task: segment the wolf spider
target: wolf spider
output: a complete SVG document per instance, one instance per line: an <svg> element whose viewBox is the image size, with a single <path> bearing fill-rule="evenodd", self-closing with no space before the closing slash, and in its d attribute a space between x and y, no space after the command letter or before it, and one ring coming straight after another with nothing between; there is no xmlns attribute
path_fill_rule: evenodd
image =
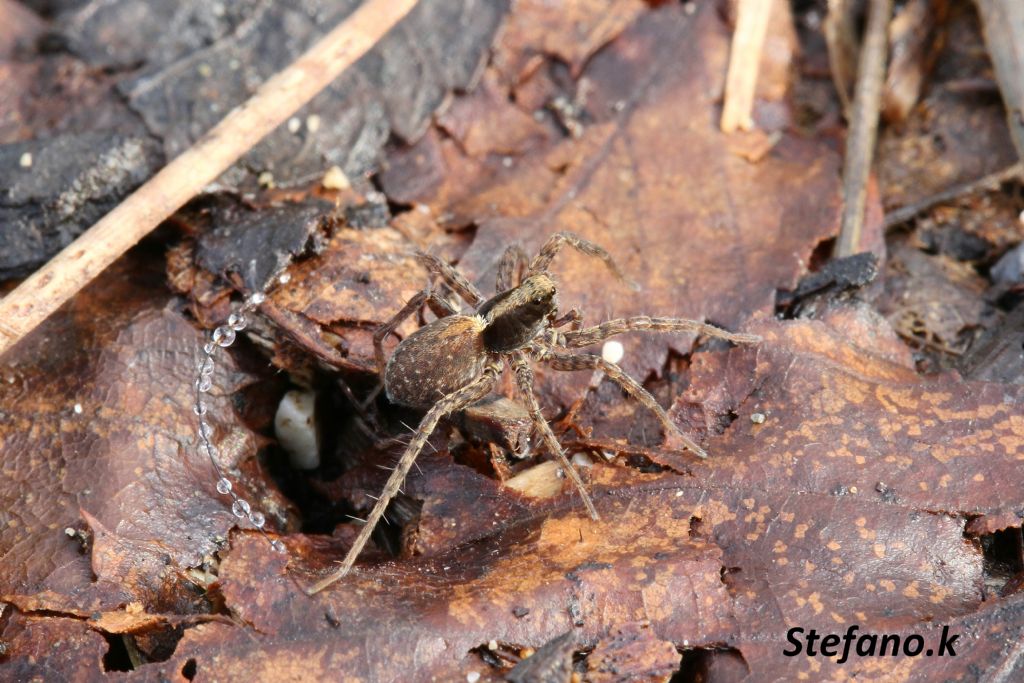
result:
<svg viewBox="0 0 1024 683"><path fill-rule="evenodd" d="M570 232L560 232L551 236L531 262L517 245L507 248L499 261L495 295L486 301L480 291L452 266L431 255L419 254L420 260L474 310L468 314L459 313L449 302L428 289L419 293L374 334L376 361L383 374L385 392L392 403L427 410L340 568L315 584L308 592L315 593L347 575L392 498L397 493L421 449L442 418L485 397L494 387L506 363L512 370L537 432L577 489L590 516L598 520L598 514L576 469L572 466L543 415L534 391L531 358L559 371L599 370L657 416L669 439L674 439L702 458L707 454L676 427L653 397L617 365L596 355L571 353L567 350L586 347L626 331L647 330L660 332L689 331L747 344L760 340L756 335L732 333L704 323L685 319L638 316L613 320L582 329L577 311L557 317L556 286L547 268L564 245L601 260L618 279L626 280L609 254L602 248ZM385 364L383 342L404 320L418 312L426 303L439 317L401 341ZM567 332L558 330L567 323L573 323Z"/></svg>

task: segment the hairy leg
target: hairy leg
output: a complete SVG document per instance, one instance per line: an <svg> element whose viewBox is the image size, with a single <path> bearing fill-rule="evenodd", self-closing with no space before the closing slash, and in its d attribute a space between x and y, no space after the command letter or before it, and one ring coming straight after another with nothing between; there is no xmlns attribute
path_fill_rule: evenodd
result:
<svg viewBox="0 0 1024 683"><path fill-rule="evenodd" d="M619 279L628 284L634 289L639 289L638 285L623 274L609 253L601 247L571 232L559 232L554 234L547 240L531 263L527 274L531 275L547 270L554 257L563 246L569 246L586 255L601 259L609 270Z"/></svg>
<svg viewBox="0 0 1024 683"><path fill-rule="evenodd" d="M596 355L560 353L541 348L538 353L538 358L557 370L571 371L590 370L602 370L609 379L615 382L628 394L656 415L663 427L667 439L676 438L688 449L702 458L707 458L707 453L691 439L680 431L650 393L618 366Z"/></svg>
<svg viewBox="0 0 1024 683"><path fill-rule="evenodd" d="M615 335L631 331L647 331L664 332L689 331L738 343L755 343L761 341L761 337L756 335L730 332L706 323L687 319L638 316L634 317L611 320L596 326L562 333L562 344L570 349L592 345Z"/></svg>
<svg viewBox="0 0 1024 683"><path fill-rule="evenodd" d="M331 585L348 574L391 500L400 489L416 458L440 420L445 416L463 408L481 398L491 391L502 367L495 363L486 367L482 375L466 386L444 397L429 410L420 423L413 437L388 480L383 491L377 500L358 536L339 567L336 571L314 584L306 593L312 595Z"/></svg>
<svg viewBox="0 0 1024 683"><path fill-rule="evenodd" d="M383 375L385 360L383 349L383 341L406 319L420 310L425 303L431 306L432 310L440 317L458 313L446 300L430 291L425 290L412 297L400 311L376 330L373 336L373 342L378 374Z"/></svg>
<svg viewBox="0 0 1024 683"><path fill-rule="evenodd" d="M483 302L484 298L480 291L450 264L435 256L420 252L417 256L421 263L434 275L438 276L454 290L465 302L474 307Z"/></svg>
<svg viewBox="0 0 1024 683"><path fill-rule="evenodd" d="M510 289L520 283L522 274L529 266L529 259L521 247L517 244L512 244L505 249L498 263L498 267L496 283L496 293L501 293Z"/></svg>
<svg viewBox="0 0 1024 683"><path fill-rule="evenodd" d="M533 373L527 356L521 351L516 351L511 354L510 363L515 374L520 391L526 401L532 420L547 448L559 461L566 474L572 481L576 487L591 518L597 520L599 516L587 491L584 483L576 470L566 456L553 432L543 416L533 388Z"/></svg>

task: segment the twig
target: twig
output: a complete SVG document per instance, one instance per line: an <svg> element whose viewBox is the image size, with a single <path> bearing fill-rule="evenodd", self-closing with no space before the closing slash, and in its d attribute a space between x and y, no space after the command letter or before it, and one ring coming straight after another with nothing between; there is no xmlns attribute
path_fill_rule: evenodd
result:
<svg viewBox="0 0 1024 683"><path fill-rule="evenodd" d="M730 59L725 88L725 95L720 127L723 132L730 133L738 129L749 130L753 128L752 113L755 90L761 56L771 10L772 0L740 0L737 11L737 23L730 49Z"/></svg>
<svg viewBox="0 0 1024 683"><path fill-rule="evenodd" d="M1018 162L1006 168L977 179L956 184L920 200L893 210L885 215L884 226L887 230L898 225L935 206L946 203L964 196L969 196L984 190L995 190L1002 183L1024 177L1024 164Z"/></svg>
<svg viewBox="0 0 1024 683"><path fill-rule="evenodd" d="M840 234L836 244L834 256L840 258L850 256L860 251L868 181L875 147L882 89L885 73L888 41L887 30L893 7L893 0L871 0L866 31L859 59L849 136L847 140L843 171L843 192L844 204Z"/></svg>
<svg viewBox="0 0 1024 683"><path fill-rule="evenodd" d="M0 302L0 355L16 343L134 244L209 184L258 142L302 107L377 43L397 23L416 5L416 0L369 0L286 68L267 80L250 99L233 110L190 148L181 154L4 298Z"/></svg>

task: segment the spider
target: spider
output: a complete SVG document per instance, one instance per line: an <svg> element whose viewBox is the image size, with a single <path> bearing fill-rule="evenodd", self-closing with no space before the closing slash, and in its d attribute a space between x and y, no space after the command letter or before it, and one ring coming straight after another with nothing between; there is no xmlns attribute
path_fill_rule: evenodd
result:
<svg viewBox="0 0 1024 683"><path fill-rule="evenodd" d="M492 391L506 364L512 371L535 428L547 450L556 457L575 486L591 518L598 519L598 514L577 471L570 463L545 418L533 390L534 379L530 359L564 371L599 370L657 416L669 440L674 439L701 458L707 454L675 426L655 399L617 365L596 355L572 353L568 350L592 345L623 332L641 330L662 332L691 331L740 343L758 342L759 336L730 332L694 320L640 316L611 320L592 327L581 327L581 316L575 309L558 318L557 287L548 269L554 257L565 245L598 259L620 280L627 281L612 258L602 247L569 232L554 233L531 261L517 244L507 248L499 261L495 296L485 300L477 288L448 263L426 253L417 255L433 276L441 279L474 310L463 314L429 288L412 297L402 309L374 333L375 360L382 371L386 395L391 402L426 412L356 539L338 569L315 584L308 592L314 594L347 575L391 500L398 491L421 450L441 419L482 399ZM385 364L382 342L405 320L427 304L439 317L402 340ZM559 330L570 322L570 330Z"/></svg>

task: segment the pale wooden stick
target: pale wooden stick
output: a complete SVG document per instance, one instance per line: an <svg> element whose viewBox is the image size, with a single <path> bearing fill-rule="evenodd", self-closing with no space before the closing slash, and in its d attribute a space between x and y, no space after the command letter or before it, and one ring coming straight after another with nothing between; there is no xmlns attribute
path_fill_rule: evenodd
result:
<svg viewBox="0 0 1024 683"><path fill-rule="evenodd" d="M731 45L729 65L726 79L724 105L720 125L722 132L731 133L738 129L749 130L753 128L752 113L756 84L764 41L771 12L772 0L739 0L737 12L737 22Z"/></svg>
<svg viewBox="0 0 1024 683"><path fill-rule="evenodd" d="M865 213L867 189L876 142L882 93L885 78L888 49L888 28L893 8L893 0L869 0L867 25L858 63L857 79L851 113L850 130L847 137L843 168L843 208L840 232L833 253L835 258L843 258L863 251L861 237Z"/></svg>
<svg viewBox="0 0 1024 683"><path fill-rule="evenodd" d="M375 45L395 25L415 6L418 0L369 0L286 68L267 80L248 101L236 108L195 143L0 301L0 355L11 347L156 226L212 182L258 142L297 111Z"/></svg>

